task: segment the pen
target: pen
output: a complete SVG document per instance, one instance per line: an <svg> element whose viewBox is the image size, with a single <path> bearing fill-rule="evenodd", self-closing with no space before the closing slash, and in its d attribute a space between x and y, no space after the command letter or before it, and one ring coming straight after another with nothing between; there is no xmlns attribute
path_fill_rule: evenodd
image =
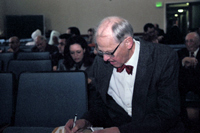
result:
<svg viewBox="0 0 200 133"><path fill-rule="evenodd" d="M73 125L73 129L75 127L75 123L77 119L77 114L75 114Z"/></svg>
<svg viewBox="0 0 200 133"><path fill-rule="evenodd" d="M91 125L90 129L93 133L94 131L94 130Z"/></svg>

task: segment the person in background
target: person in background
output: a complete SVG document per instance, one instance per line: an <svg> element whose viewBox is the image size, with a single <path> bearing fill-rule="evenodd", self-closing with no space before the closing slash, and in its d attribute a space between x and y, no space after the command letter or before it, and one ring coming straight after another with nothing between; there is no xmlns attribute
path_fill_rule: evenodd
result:
<svg viewBox="0 0 200 133"><path fill-rule="evenodd" d="M179 87L181 96L182 114L182 118L184 122L187 122L188 119L190 119L190 122L193 122L193 124L189 123L185 123L186 127L187 125L191 126L195 126L195 123L199 128L199 121L200 123L199 116L199 109L194 107L189 109L193 110L189 112L186 112L187 108L186 106L185 108L186 102L186 95L189 93L193 95L193 99L194 98L196 94L196 97L199 101L200 99L200 55L199 47L200 45L200 38L197 32L191 32L187 34L185 38L185 42L186 48L182 48L181 50L177 51L179 56L180 67L179 74ZM188 117L192 112L196 112L196 118L192 118L192 119Z"/></svg>
<svg viewBox="0 0 200 133"><path fill-rule="evenodd" d="M88 30L88 34L87 43L90 44L94 44L94 39L93 39L95 31L93 28L89 28Z"/></svg>
<svg viewBox="0 0 200 133"><path fill-rule="evenodd" d="M76 27L69 27L66 32L67 34L71 34L73 36L80 36L81 34L80 35L80 30Z"/></svg>
<svg viewBox="0 0 200 133"><path fill-rule="evenodd" d="M93 28L89 28L91 29L88 29L88 38L86 38L86 40L90 49L90 53L92 58L96 57L95 56L94 52L95 48L95 44L96 45L94 41L94 37L95 31Z"/></svg>
<svg viewBox="0 0 200 133"><path fill-rule="evenodd" d="M165 34L163 29L160 29L159 25L158 24L154 24L154 25L157 35L158 42L164 44L164 42Z"/></svg>
<svg viewBox="0 0 200 133"><path fill-rule="evenodd" d="M68 120L65 126L66 133L76 132L92 126L97 127L105 127L102 130L94 131L94 133L151 133L174 132L183 132L183 125L179 119L180 107L178 84L178 57L176 52L169 47L162 44L158 45L153 43L142 40L135 40L133 37L133 29L130 23L126 20L117 16L111 16L102 20L97 28L95 35L95 39L97 43L97 49L98 55L95 59L91 67L86 70L88 76L91 80L90 84L94 85L96 89L96 93L93 106L80 119L75 122L75 126L73 128L73 119Z"/></svg>
<svg viewBox="0 0 200 133"><path fill-rule="evenodd" d="M93 61L90 55L87 43L85 39L80 36L74 36L70 38L69 38L65 47L64 54L64 61L61 65L59 70L63 71L64 70L85 70L90 66L91 66Z"/></svg>
<svg viewBox="0 0 200 133"><path fill-rule="evenodd" d="M52 60L52 64L53 68L55 66L57 66L57 61L55 57L54 59L55 55L56 54L58 53L58 49L57 46L51 45L48 44L46 38L43 36L37 36L34 41L35 41L35 45L32 49L31 51L34 52L49 52L50 54L50 59Z"/></svg>
<svg viewBox="0 0 200 133"><path fill-rule="evenodd" d="M35 44L34 39L38 36L41 36L42 34L40 30L38 29L34 31L31 35L31 37L33 40L32 42L28 42L24 45L29 46L34 46Z"/></svg>
<svg viewBox="0 0 200 133"><path fill-rule="evenodd" d="M165 44L183 44L184 43L184 39L179 27L175 24L167 31L165 39Z"/></svg>
<svg viewBox="0 0 200 133"><path fill-rule="evenodd" d="M155 43L159 43L159 42L157 38L156 30L153 24L152 23L148 23L146 24L145 24L143 28L144 32L143 39L146 41Z"/></svg>
<svg viewBox="0 0 200 133"><path fill-rule="evenodd" d="M11 52L14 53L14 58L16 59L17 58L17 54L20 52L25 52L21 49L20 48L20 41L18 37L17 36L13 36L9 38L9 47L7 51L7 52Z"/></svg>
<svg viewBox="0 0 200 133"><path fill-rule="evenodd" d="M63 33L65 34L61 34L59 37L59 43L58 48L59 52L62 56L63 58L64 56L64 49L67 43L67 41L71 36L71 34L69 34Z"/></svg>
<svg viewBox="0 0 200 133"><path fill-rule="evenodd" d="M64 49L66 45L67 41L71 36L71 34L69 34L63 33L65 34L61 34L59 37L59 43L57 47L58 47L59 52L56 54L55 55L56 61L57 59L57 65L55 66L53 68L54 71L57 71L58 67L59 66L56 66L60 64L58 64L59 62L59 60L64 59Z"/></svg>
<svg viewBox="0 0 200 133"><path fill-rule="evenodd" d="M53 30L50 35L50 38L48 44L51 45L56 45L57 46L59 42L58 41L60 33L57 31Z"/></svg>

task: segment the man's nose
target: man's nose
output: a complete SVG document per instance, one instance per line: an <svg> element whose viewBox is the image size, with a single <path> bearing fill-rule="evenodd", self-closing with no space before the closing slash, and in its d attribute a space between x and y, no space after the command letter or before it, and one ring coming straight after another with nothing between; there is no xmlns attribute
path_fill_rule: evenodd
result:
<svg viewBox="0 0 200 133"><path fill-rule="evenodd" d="M107 60L111 57L108 55L104 54L103 57L104 61L109 61Z"/></svg>

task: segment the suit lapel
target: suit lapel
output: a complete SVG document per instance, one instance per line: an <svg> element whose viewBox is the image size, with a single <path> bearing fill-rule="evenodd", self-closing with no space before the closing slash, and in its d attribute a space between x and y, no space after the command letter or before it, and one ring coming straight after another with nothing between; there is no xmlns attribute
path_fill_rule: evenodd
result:
<svg viewBox="0 0 200 133"><path fill-rule="evenodd" d="M140 51L138 64L137 69L136 77L135 81L133 97L132 102L132 118L136 120L135 122L138 122L136 118L143 118L146 105L146 99L148 90L150 85L151 79L151 77L153 73L152 53L153 51L152 47L149 45L153 45L152 44L146 45L147 42L142 42L144 41L140 40Z"/></svg>
<svg viewBox="0 0 200 133"><path fill-rule="evenodd" d="M99 90L102 98L104 101L105 103L106 101L106 95L108 90L109 84L113 69L113 66L109 63L102 62L105 64L102 65L100 73L101 73L99 78L100 88Z"/></svg>

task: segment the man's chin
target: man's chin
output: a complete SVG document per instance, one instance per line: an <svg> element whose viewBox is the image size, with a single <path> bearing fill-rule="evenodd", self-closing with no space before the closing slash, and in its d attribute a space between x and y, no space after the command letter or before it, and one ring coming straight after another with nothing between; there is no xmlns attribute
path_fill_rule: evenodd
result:
<svg viewBox="0 0 200 133"><path fill-rule="evenodd" d="M110 62L110 64L114 66L116 68L120 67L122 66L115 62Z"/></svg>

